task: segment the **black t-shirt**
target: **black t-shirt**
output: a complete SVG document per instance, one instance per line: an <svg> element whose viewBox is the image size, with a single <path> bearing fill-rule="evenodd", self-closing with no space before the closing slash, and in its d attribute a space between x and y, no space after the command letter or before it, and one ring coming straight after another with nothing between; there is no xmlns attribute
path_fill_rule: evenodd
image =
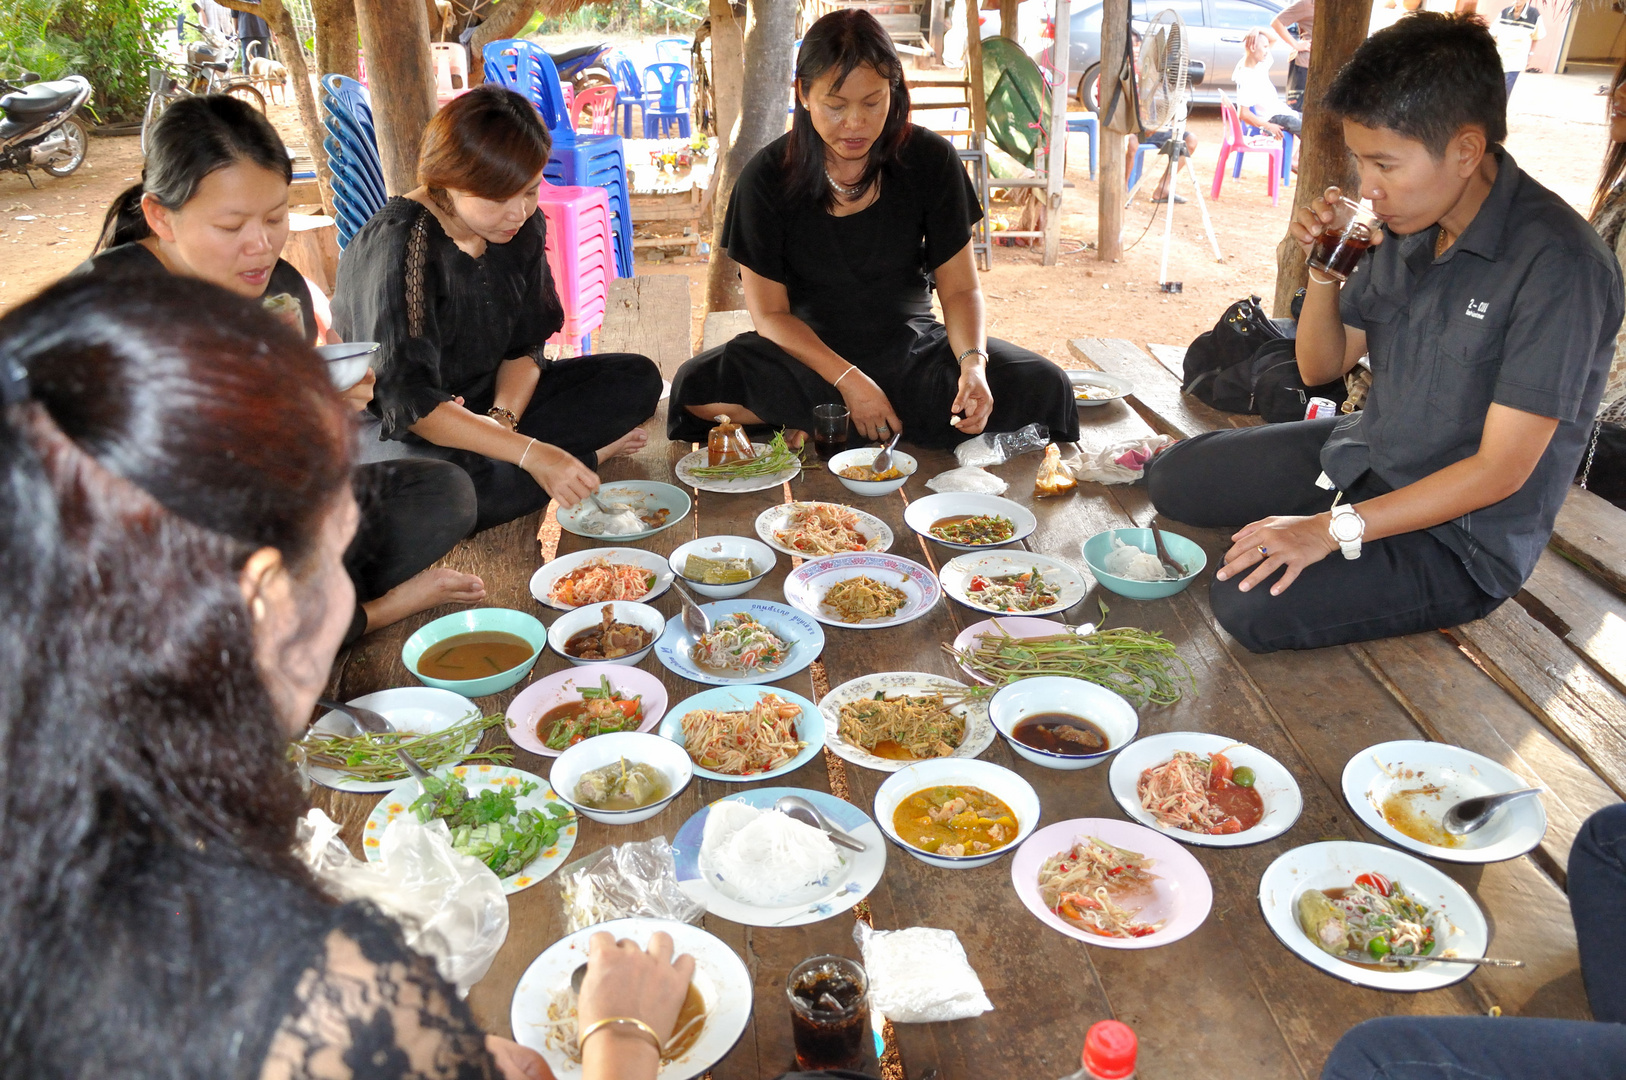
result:
<svg viewBox="0 0 1626 1080"><path fill-rule="evenodd" d="M932 317L928 275L962 249L970 239L972 225L983 216L975 190L951 143L936 133L913 125L895 163L883 169L877 201L859 213L838 218L810 201L792 202L785 193L784 152L790 136L781 137L753 157L741 174L729 204L722 242L729 256L761 276L785 284L792 312L840 356L865 369L900 359L916 337L907 325L911 319Z"/></svg>

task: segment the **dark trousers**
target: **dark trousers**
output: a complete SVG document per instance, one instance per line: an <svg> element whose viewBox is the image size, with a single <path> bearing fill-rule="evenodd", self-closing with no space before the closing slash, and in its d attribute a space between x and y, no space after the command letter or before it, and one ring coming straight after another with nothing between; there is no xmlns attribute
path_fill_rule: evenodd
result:
<svg viewBox="0 0 1626 1080"><path fill-rule="evenodd" d="M1566 1080L1604 1080L1626 1076L1626 804L1618 804L1595 813L1582 828L1571 850L1568 872L1569 893L1585 986L1596 1023L1534 1018L1433 1018L1389 1017L1365 1022L1348 1031L1335 1047L1321 1074L1322 1080L1521 1080L1539 1077L1562 1077Z"/></svg>
<svg viewBox="0 0 1626 1080"><path fill-rule="evenodd" d="M1504 71L1507 95L1510 97L1511 93L1520 73L1519 71Z"/></svg>
<svg viewBox="0 0 1626 1080"><path fill-rule="evenodd" d="M1252 652L1315 648L1437 629L1481 618L1503 602L1480 588L1456 554L1427 532L1413 532L1364 543L1360 558L1348 561L1337 552L1305 568L1292 586L1279 596L1269 595L1274 577L1244 593L1237 588L1246 575L1211 583L1210 600L1217 621ZM1174 444L1150 461L1145 475L1149 493L1160 514L1194 526L1236 529L1269 516L1318 514L1329 510L1335 494L1314 484L1321 471L1319 453L1339 418L1331 418L1212 432ZM1386 493L1390 487L1368 472L1345 497L1351 503Z"/></svg>

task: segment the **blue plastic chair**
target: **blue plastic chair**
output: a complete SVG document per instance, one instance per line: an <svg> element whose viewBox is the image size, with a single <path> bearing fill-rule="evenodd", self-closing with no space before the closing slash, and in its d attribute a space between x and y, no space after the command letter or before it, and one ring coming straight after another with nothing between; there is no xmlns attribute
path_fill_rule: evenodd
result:
<svg viewBox="0 0 1626 1080"><path fill-rule="evenodd" d="M1149 154L1157 154L1160 148L1143 141L1138 143L1134 166L1130 175L1128 187L1133 188L1140 177L1144 163L1144 158Z"/></svg>
<svg viewBox="0 0 1626 1080"><path fill-rule="evenodd" d="M692 55L693 45L691 40L680 38L668 38L656 41L654 45L655 53L658 61L687 64Z"/></svg>
<svg viewBox="0 0 1626 1080"><path fill-rule="evenodd" d="M332 172L339 246L342 250L360 229L385 203L387 196L370 106L364 88L357 81L331 73L321 78L323 123L328 134L323 143Z"/></svg>
<svg viewBox="0 0 1626 1080"><path fill-rule="evenodd" d="M635 65L623 54L617 53L611 58L610 68L618 94L618 105L622 114L621 132L626 137L633 137L635 131L642 131L633 127L633 109L642 110L651 103L652 96L646 92ZM658 103L658 94L652 99Z"/></svg>
<svg viewBox="0 0 1626 1080"><path fill-rule="evenodd" d="M1291 165L1293 157L1294 137L1293 133L1284 128L1282 131L1283 149L1281 172L1282 187L1291 187ZM1238 154L1235 158L1233 169L1233 178L1240 178L1244 155ZM1243 122L1245 135L1258 135L1263 130Z"/></svg>
<svg viewBox="0 0 1626 1080"><path fill-rule="evenodd" d="M677 122L680 136L687 139L690 135L689 104L692 81L688 66L675 63L657 63L648 66L644 73L646 80L652 77L659 86L658 103L646 104L644 110L644 135L645 139L662 137L669 122ZM681 89L683 100L680 105L678 98Z"/></svg>
<svg viewBox="0 0 1626 1080"><path fill-rule="evenodd" d="M1089 140L1089 174L1092 181L1096 178L1098 162L1098 118L1092 113L1075 113L1067 115L1067 131L1072 132L1087 132Z"/></svg>

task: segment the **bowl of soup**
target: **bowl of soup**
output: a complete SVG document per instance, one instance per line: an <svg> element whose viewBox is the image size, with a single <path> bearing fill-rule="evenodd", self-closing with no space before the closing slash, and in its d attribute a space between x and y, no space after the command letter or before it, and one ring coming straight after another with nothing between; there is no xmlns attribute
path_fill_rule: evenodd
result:
<svg viewBox="0 0 1626 1080"><path fill-rule="evenodd" d="M603 734L577 743L560 754L550 769L549 780L558 796L586 817L605 824L622 825L640 822L657 815L685 788L693 776L693 764L682 746L657 734L636 731Z"/></svg>
<svg viewBox="0 0 1626 1080"><path fill-rule="evenodd" d="M832 456L826 464L829 470L847 490L860 495L872 497L887 494L901 488L918 468L917 460L911 455L894 448L892 455L892 461L883 478L879 478L871 466L882 447L867 447L843 451Z"/></svg>
<svg viewBox="0 0 1626 1080"><path fill-rule="evenodd" d="M448 615L430 622L411 635L403 645L401 654L404 665L422 684L452 691L472 698L495 694L516 684L530 672L547 640L547 631L541 622L529 614L505 608L479 608Z"/></svg>
<svg viewBox="0 0 1626 1080"><path fill-rule="evenodd" d="M1138 734L1138 716L1133 706L1118 693L1085 680L1060 676L1043 676L1024 679L998 689L989 703L989 717L998 732L1018 755L1044 767L1062 770L1076 770L1095 766L1130 743Z"/></svg>
<svg viewBox="0 0 1626 1080"><path fill-rule="evenodd" d="M875 820L890 839L918 859L934 866L958 870L985 865L1015 850L1036 829L1040 816L1040 801L1032 786L1015 772L995 764L974 759L938 759L919 762L894 772L878 789L874 800Z"/></svg>

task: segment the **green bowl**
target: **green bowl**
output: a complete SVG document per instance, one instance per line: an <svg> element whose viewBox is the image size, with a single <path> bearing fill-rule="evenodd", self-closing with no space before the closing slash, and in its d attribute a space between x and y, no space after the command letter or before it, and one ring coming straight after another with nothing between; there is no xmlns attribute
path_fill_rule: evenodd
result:
<svg viewBox="0 0 1626 1080"><path fill-rule="evenodd" d="M1124 578L1108 573L1104 568L1104 560L1112 552L1112 537L1117 536L1126 544L1155 555L1155 545L1150 528L1125 528L1103 532L1089 538L1082 546L1082 553L1090 571L1101 585L1110 591L1129 598L1143 600L1158 599L1174 595L1185 589L1206 567L1206 554L1198 544L1184 536L1160 529L1168 553L1173 560L1187 568L1188 573L1179 579L1170 581L1141 581Z"/></svg>
<svg viewBox="0 0 1626 1080"><path fill-rule="evenodd" d="M519 611L501 608L477 608L441 617L427 624L411 635L403 645L401 654L404 665L424 685L449 690L470 698L495 694L518 683L531 671L547 641L547 629L537 618ZM451 637L469 632L505 632L524 639L531 647L530 655L525 661L505 671L481 678L466 680L444 680L419 674L417 663L429 648Z"/></svg>

